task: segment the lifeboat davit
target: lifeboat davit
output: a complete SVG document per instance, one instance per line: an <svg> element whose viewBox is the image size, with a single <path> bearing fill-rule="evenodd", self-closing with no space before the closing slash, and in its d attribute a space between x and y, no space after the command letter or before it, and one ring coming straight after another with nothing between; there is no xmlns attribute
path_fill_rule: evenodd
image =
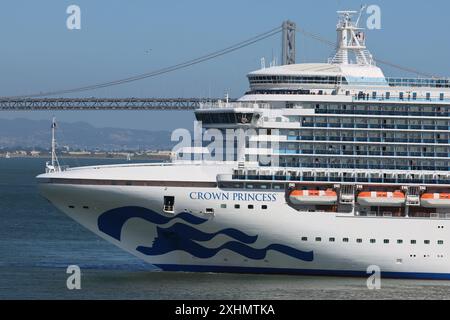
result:
<svg viewBox="0 0 450 320"><path fill-rule="evenodd" d="M337 194L334 190L329 189L325 190L294 190L290 193L289 197L290 201L294 204L305 205L331 205L336 204L337 200Z"/></svg>
<svg viewBox="0 0 450 320"><path fill-rule="evenodd" d="M358 194L357 201L360 205L367 206L391 206L395 207L398 206L402 206L405 202L405 194L400 191L389 192L371 191L363 191Z"/></svg>
<svg viewBox="0 0 450 320"><path fill-rule="evenodd" d="M450 193L424 193L421 197L421 204L423 207L432 208L446 208L450 207Z"/></svg>

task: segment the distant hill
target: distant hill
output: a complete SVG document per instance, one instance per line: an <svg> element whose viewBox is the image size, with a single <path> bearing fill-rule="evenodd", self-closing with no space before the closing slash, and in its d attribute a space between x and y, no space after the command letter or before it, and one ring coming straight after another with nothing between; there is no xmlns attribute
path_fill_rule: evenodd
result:
<svg viewBox="0 0 450 320"><path fill-rule="evenodd" d="M65 122L58 123L57 140L59 147L68 146L72 149L86 149L90 150L99 149L108 151L113 150L170 150L175 143L170 141L171 132L167 131L154 131L114 128L98 128L84 122L69 123ZM32 120L20 118L12 120L4 119L0 119L0 148L26 148L24 149L36 148L49 149L51 141L51 122L42 120Z"/></svg>

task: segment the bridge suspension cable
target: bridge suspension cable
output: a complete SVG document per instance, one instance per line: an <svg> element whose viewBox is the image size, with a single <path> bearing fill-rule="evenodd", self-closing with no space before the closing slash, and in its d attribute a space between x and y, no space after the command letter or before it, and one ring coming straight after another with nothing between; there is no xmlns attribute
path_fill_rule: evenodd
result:
<svg viewBox="0 0 450 320"><path fill-rule="evenodd" d="M174 65L149 72L129 77L107 82L99 83L91 85L68 89L44 92L34 94L6 97L2 97L12 99L23 98L44 97L49 96L60 95L70 93L74 93L109 87L153 77L171 72L192 66L230 53L243 48L270 37L274 36L282 31L282 26L275 28L268 31L257 35L233 45L210 53L197 58L193 59Z"/></svg>

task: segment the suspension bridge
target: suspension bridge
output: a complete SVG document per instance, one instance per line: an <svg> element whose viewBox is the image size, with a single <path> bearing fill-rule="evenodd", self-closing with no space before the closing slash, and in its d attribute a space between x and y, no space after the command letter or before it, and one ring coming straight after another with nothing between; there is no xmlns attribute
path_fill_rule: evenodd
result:
<svg viewBox="0 0 450 320"><path fill-rule="evenodd" d="M69 94L77 94L98 89L115 86L158 76L193 66L212 59L225 55L276 35L282 32L282 65L295 64L296 53L295 38L296 32L333 47L335 43L318 35L297 27L295 23L290 21L284 21L281 26L272 29L230 46L184 62L149 72L121 79L74 88L24 95L4 97L0 97L0 111L28 111L51 110L163 110L194 110L199 108L201 103L219 100L210 98L95 98L49 98L56 96L65 96ZM420 75L429 75L382 60L376 60L377 62Z"/></svg>
<svg viewBox="0 0 450 320"><path fill-rule="evenodd" d="M97 111L104 110L163 110L167 111L172 110L194 110L199 108L201 103L205 103L209 101L216 101L219 99L193 98L15 98L11 99L7 98L0 98L0 111L33 111L68 110L66 111L85 110Z"/></svg>

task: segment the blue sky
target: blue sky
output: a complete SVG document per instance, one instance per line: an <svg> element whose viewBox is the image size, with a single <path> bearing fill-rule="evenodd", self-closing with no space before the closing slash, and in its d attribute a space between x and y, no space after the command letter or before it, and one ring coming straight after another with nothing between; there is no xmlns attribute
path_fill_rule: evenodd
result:
<svg viewBox="0 0 450 320"><path fill-rule="evenodd" d="M291 1L233 0L221 1L205 0L177 1L63 0L1 0L0 16L0 96L9 96L70 88L118 79L175 64L233 44L278 26L286 18L295 21L297 25L331 40L335 40L336 9L358 9L362 3L379 5L382 13L381 30L371 30L367 32L369 48L375 57L433 74L449 76L450 43L448 39L450 2L440 0L418 1L367 1L337 0ZM246 73L259 68L261 56L269 60L273 55L280 56L281 38L276 36L244 49L208 62L166 75L129 84L82 93L86 96L111 97L173 97L222 96L228 90L233 97L238 97L248 89ZM109 126L155 130L191 127L192 112L128 112L110 111L106 112L70 112L0 113L0 117L7 118L24 117L34 119L50 119L54 113L60 121L85 121L100 127ZM297 34L297 62L324 62L331 52L329 47ZM66 9L71 3L81 7L81 30L67 30L66 25ZM404 72L381 66L387 75L399 76Z"/></svg>

